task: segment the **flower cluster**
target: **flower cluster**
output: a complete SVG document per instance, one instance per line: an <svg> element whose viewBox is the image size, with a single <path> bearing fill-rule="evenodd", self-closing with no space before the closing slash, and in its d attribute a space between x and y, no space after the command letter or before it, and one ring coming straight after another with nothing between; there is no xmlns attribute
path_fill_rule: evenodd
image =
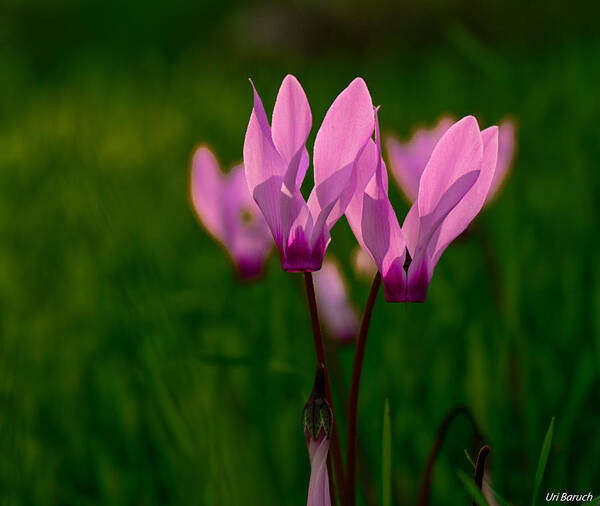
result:
<svg viewBox="0 0 600 506"><path fill-rule="evenodd" d="M225 247L242 278L258 277L274 243L278 251L282 268L289 272L304 272L318 363L315 387L303 413L305 435L311 463L308 505L329 505L331 492L327 458L331 447L337 455L335 481L344 504L354 504L354 458L356 443L356 406L366 334L380 281L388 302L425 302L434 271L445 249L466 230L484 206L494 198L505 181L512 162L515 145L515 126L508 120L482 130L476 118L469 115L457 121L445 116L431 129L418 129L410 140L403 143L388 135L385 143L392 174L411 206L401 222L388 196L388 174L382 152L378 113L364 80L356 77L332 102L317 133L311 155L305 146L312 127L312 114L306 94L295 76L287 75L280 86L270 121L252 81L253 104L243 146L243 162L224 176L209 148L199 147L193 157L191 177L191 200L200 222ZM347 484L344 475L321 335L317 305L331 336L341 342L351 342L358 335L348 414ZM338 262L325 258L334 225L344 215L361 249L354 257L357 274L374 273L374 281L360 326ZM314 185L306 200L301 190L312 157Z"/></svg>

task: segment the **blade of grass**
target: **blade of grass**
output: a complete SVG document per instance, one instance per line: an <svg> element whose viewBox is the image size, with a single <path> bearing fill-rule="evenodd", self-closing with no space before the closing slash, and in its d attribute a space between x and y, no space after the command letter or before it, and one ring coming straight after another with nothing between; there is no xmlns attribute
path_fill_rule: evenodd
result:
<svg viewBox="0 0 600 506"><path fill-rule="evenodd" d="M549 455L554 429L554 418L553 416L544 440L541 451L536 472L535 478L533 495L531 505L535 506L541 484Z"/></svg>
<svg viewBox="0 0 600 506"><path fill-rule="evenodd" d="M462 471L460 469L458 472L458 476L460 480L463 484L465 488L473 498L479 506L490 506L488 502L483 495L481 491L475 484L472 478Z"/></svg>
<svg viewBox="0 0 600 506"><path fill-rule="evenodd" d="M467 459L473 468L475 468L475 464L472 459L467 449L464 449L464 452Z"/></svg>
<svg viewBox="0 0 600 506"><path fill-rule="evenodd" d="M382 443L382 502L383 506L391 506L391 488L392 466L392 446L391 427L390 414L389 399L386 399L384 407L383 420Z"/></svg>

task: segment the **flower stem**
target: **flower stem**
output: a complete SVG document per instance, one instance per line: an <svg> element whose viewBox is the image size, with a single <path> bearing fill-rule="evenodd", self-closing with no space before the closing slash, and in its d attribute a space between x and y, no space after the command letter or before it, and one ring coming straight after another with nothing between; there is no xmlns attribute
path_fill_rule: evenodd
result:
<svg viewBox="0 0 600 506"><path fill-rule="evenodd" d="M484 445L480 450L477 458L475 470L474 474L474 478L475 484L479 490L482 490L483 479L484 475L485 467L485 462L487 457L491 451L489 445ZM477 506L478 504L474 499L472 502L472 506Z"/></svg>
<svg viewBox="0 0 600 506"><path fill-rule="evenodd" d="M328 455L327 464L327 470L329 478L329 492L330 496L331 506L337 506L336 499L335 488L332 471L332 460L330 456L331 455Z"/></svg>
<svg viewBox="0 0 600 506"><path fill-rule="evenodd" d="M312 330L317 362L323 365L325 380L325 395L333 414L333 419L331 435L331 451L328 457L328 467L329 471L331 467L331 455L333 452L333 458L335 478L339 493L341 498L343 496L344 484L344 472L340 441L337 429L337 422L332 399L325 353L319 320L312 274L305 271L304 276L306 292L311 319ZM332 505L336 499L332 497Z"/></svg>
<svg viewBox="0 0 600 506"><path fill-rule="evenodd" d="M446 415L440 425L437 432L432 446L428 458L418 497L417 506L427 506L429 502L430 486L435 462L440 449L443 443L448 429L453 421L458 415L463 414L468 418L471 423L477 439L481 439L481 435L475 421L473 416L467 407L459 405L451 409Z"/></svg>
<svg viewBox="0 0 600 506"><path fill-rule="evenodd" d="M347 435L346 458L346 473L347 471L345 502L345 506L354 506L355 502L356 488L355 484L356 480L357 427L357 409L360 380L365 350L368 331L374 306L381 282L381 276L378 271L373 280L369 294L362 317L355 352L348 406L347 421L348 431Z"/></svg>
<svg viewBox="0 0 600 506"><path fill-rule="evenodd" d="M338 354L339 351L342 346L348 346L348 342L340 344L340 342L325 338L325 348L330 368L332 384L340 403L347 407L348 399L347 388L343 378L342 369ZM367 506L374 506L376 503L373 482L364 447L361 443L361 438L357 434L357 462L359 477L363 491L365 502Z"/></svg>

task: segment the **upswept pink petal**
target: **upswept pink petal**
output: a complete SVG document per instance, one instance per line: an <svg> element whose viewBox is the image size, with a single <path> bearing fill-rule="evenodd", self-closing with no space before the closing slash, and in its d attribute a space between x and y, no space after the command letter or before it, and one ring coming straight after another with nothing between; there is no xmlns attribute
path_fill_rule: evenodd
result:
<svg viewBox="0 0 600 506"><path fill-rule="evenodd" d="M248 187L252 196L260 208L270 228L278 248L281 249L282 243L282 236L279 205L280 192L287 166L275 147L266 115L258 93L252 84L254 96L254 103L245 138L243 151L245 172Z"/></svg>
<svg viewBox="0 0 600 506"><path fill-rule="evenodd" d="M406 290L406 274L403 267L406 257L406 242L396 216L387 195L387 171L381 156L381 149L377 115L375 121L376 142L370 141L357 161L357 184L355 193L346 211L347 219L356 237L362 248L369 253L382 275L385 293L388 300L403 300Z"/></svg>
<svg viewBox="0 0 600 506"><path fill-rule="evenodd" d="M327 468L327 460L329 445L329 439L322 436L319 440L309 439L308 444L308 448L311 466L311 473L310 477L307 501L307 506L330 506L329 478Z"/></svg>
<svg viewBox="0 0 600 506"><path fill-rule="evenodd" d="M222 241L224 234L224 227L221 204L220 203L223 183L221 173L217 161L211 151L206 146L201 146L195 152L193 156L191 176L191 194L192 202L198 218L210 233L216 238Z"/></svg>
<svg viewBox="0 0 600 506"><path fill-rule="evenodd" d="M278 176L283 177L287 168L287 165L274 144L270 128L262 102L254 85L251 80L254 98L254 103L252 112L246 134L244 144L244 164L246 173L246 177L251 194L253 193L255 187L263 183L273 176Z"/></svg>
<svg viewBox="0 0 600 506"><path fill-rule="evenodd" d="M315 291L320 313L325 325L329 330L333 337L343 341L351 339L355 336L358 328L358 318L356 312L349 299L345 281L338 265L335 261L326 259L323 263L322 268L314 274Z"/></svg>
<svg viewBox="0 0 600 506"><path fill-rule="evenodd" d="M282 231L280 208L280 203L282 178L277 176L273 176L253 189L253 196L255 201L261 210L264 218L270 229L277 248L282 252L284 237Z"/></svg>
<svg viewBox="0 0 600 506"><path fill-rule="evenodd" d="M400 300L406 289L406 274L404 270L404 265L406 258L406 243L396 216L388 198L379 192L374 191L375 176L367 187L365 194L363 206L362 233L365 244L372 256L382 276L386 298L390 300Z"/></svg>
<svg viewBox="0 0 600 506"><path fill-rule="evenodd" d="M499 124L498 131L498 154L496 167L488 195L486 199L486 205L493 200L504 183L512 165L515 149L515 124L510 120L505 120Z"/></svg>
<svg viewBox="0 0 600 506"><path fill-rule="evenodd" d="M419 184L418 203L419 215L424 216L433 212L442 197L448 189L459 177L472 170L479 168L482 159L483 149L480 131L476 119L472 116L467 116L459 121L449 128L436 145L424 170Z"/></svg>
<svg viewBox="0 0 600 506"><path fill-rule="evenodd" d="M362 233L362 222L364 194L367 186L374 175L378 162L378 152L377 147L374 141L370 139L361 154L357 159L356 172L357 179L354 193L346 209L346 218L354 234L362 249L370 255L364 241Z"/></svg>
<svg viewBox="0 0 600 506"><path fill-rule="evenodd" d="M362 234L363 239L382 275L385 278L393 264L403 266L406 253L406 242L396 215L388 198L387 191L387 171L381 155L381 150L378 120L376 115L376 137L377 155L375 172L364 191L362 216L361 220Z"/></svg>
<svg viewBox="0 0 600 506"><path fill-rule="evenodd" d="M432 265L435 266L446 247L465 230L481 209L489 192L496 165L498 149L498 127L493 126L481 132L480 136L483 148L483 155L479 165L480 173L475 183L448 215L439 229L432 258ZM474 165L470 168L474 169L478 166Z"/></svg>
<svg viewBox="0 0 600 506"><path fill-rule="evenodd" d="M496 126L477 134L482 145L482 158L472 156L472 151L456 146L454 152L464 152L460 159L453 159L451 153L448 166L460 175L440 197L435 207L429 214L421 215L421 204L420 200L414 205L407 217L403 231L409 239L409 251L412 258L407 272L408 282L408 300L418 302L425 300L429 283L438 260L448 244L464 231L481 208L488 192L496 161L494 151L497 146L497 137ZM473 143L469 136L463 134L457 138L459 142ZM444 136L432 154L432 161L439 145L451 136ZM415 208L419 209L419 216L417 221ZM437 163L444 164L441 158ZM452 127L448 132L452 134ZM456 170L457 165L460 169Z"/></svg>
<svg viewBox="0 0 600 506"><path fill-rule="evenodd" d="M409 201L414 202L418 196L419 183L422 173L436 144L448 128L452 125L453 119L444 115L432 129L417 129L408 142L400 142L390 135L386 140L387 151L390 164L390 169L400 187Z"/></svg>
<svg viewBox="0 0 600 506"><path fill-rule="evenodd" d="M363 208L365 191L367 187L376 174L377 180L375 183L383 192L387 197L388 191L388 182L387 171L381 155L381 151L379 129L376 110L375 117L377 144L373 139L369 139L367 143L363 148L357 158L355 164L356 181L354 187L354 191L346 208L345 214L348 222L362 249L366 251L368 255L371 255L364 242L362 231Z"/></svg>
<svg viewBox="0 0 600 506"><path fill-rule="evenodd" d="M374 115L372 101L365 82L360 78L356 78L337 97L329 109L317 134L314 149L314 173L315 185L314 192L309 198L309 206L315 220L315 230L313 234L315 238L329 233L324 228L330 229L344 213L352 197L356 183L356 161L370 139L374 129Z"/></svg>
<svg viewBox="0 0 600 506"><path fill-rule="evenodd" d="M390 274L387 280L384 276L384 287L386 291L386 297L388 301L406 301L421 302L425 300L428 286L435 266L431 258L437 232L446 217L475 183L480 172L476 170L464 175L454 182L440 200L436 208L431 214L421 217L418 213L418 202L415 202L409 211L402 226L402 233L406 241L406 247L409 255L402 264L407 280L407 287L404 293L397 287L393 287L391 283L398 283L403 280L399 261L394 265L393 280Z"/></svg>
<svg viewBox="0 0 600 506"><path fill-rule="evenodd" d="M408 248L412 258L407 274L409 285L408 291L411 300L418 301L423 300L437 261L433 261L432 256L434 244L433 238L437 236L441 227L450 214L463 202L462 200L477 182L480 175L480 170L472 170L457 179L445 193L432 213L425 216L419 217L416 247ZM410 233L414 234L412 222L409 227Z"/></svg>
<svg viewBox="0 0 600 506"><path fill-rule="evenodd" d="M317 186L326 180L333 174L349 164L353 163L359 152L372 135L374 126L373 104L367 87L363 79L357 77L339 94L330 107L316 136L314 148L314 179Z"/></svg>
<svg viewBox="0 0 600 506"><path fill-rule="evenodd" d="M284 79L279 90L273 111L272 124L272 135L274 143L279 153L288 164L297 153L304 147L312 125L312 116L306 95L301 85L295 77L288 74Z"/></svg>
<svg viewBox="0 0 600 506"><path fill-rule="evenodd" d="M356 186L356 175L355 164L352 163L333 174L326 180L314 188L309 197L308 202L308 207L315 221L312 236L312 242L316 241L318 237L324 237L329 238L329 231L341 216L347 207Z"/></svg>

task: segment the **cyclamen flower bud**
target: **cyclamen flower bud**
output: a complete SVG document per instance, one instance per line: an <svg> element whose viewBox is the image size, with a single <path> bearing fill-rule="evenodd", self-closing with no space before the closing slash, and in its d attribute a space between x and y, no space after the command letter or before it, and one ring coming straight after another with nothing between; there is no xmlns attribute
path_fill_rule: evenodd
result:
<svg viewBox="0 0 600 506"><path fill-rule="evenodd" d="M329 446L329 436L331 432L333 421L332 411L325 397L324 388L324 367L320 364L317 369L313 390L303 410L303 423L305 436L310 459L311 469L307 502L307 506L331 506L329 479L327 467L327 461Z"/></svg>
<svg viewBox="0 0 600 506"><path fill-rule="evenodd" d="M325 397L324 386L324 368L320 364L317 368L313 390L303 410L303 422L305 434L308 444L308 438L311 437L316 440L323 436L329 438L331 431L333 418L332 411Z"/></svg>

